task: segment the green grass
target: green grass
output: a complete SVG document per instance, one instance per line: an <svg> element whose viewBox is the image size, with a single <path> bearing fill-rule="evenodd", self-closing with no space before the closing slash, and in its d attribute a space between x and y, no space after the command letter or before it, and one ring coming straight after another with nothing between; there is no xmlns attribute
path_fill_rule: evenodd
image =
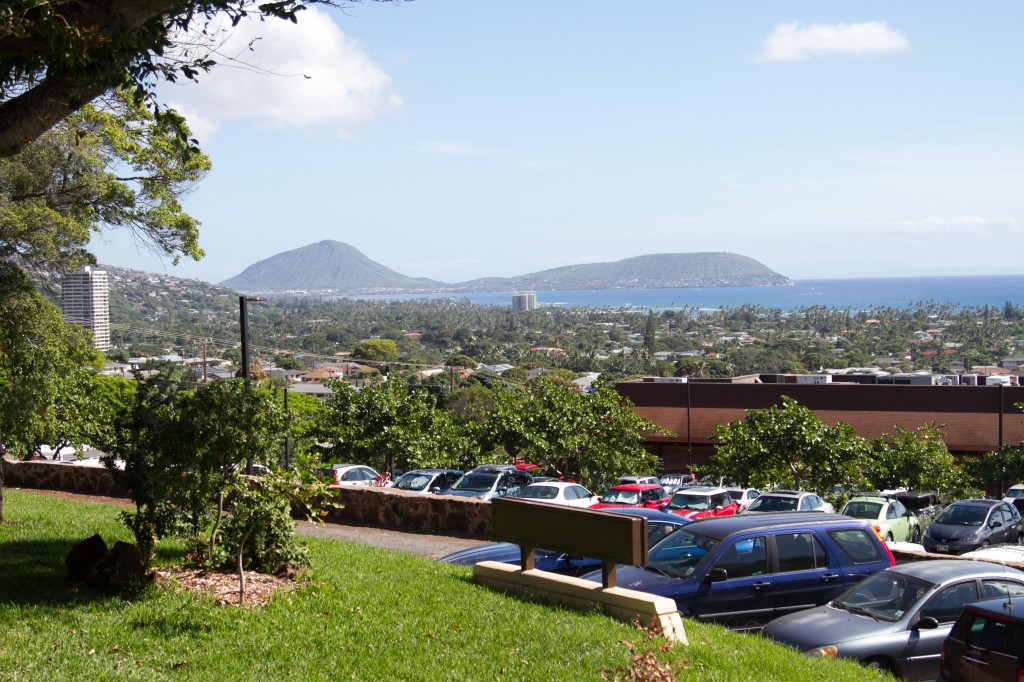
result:
<svg viewBox="0 0 1024 682"><path fill-rule="evenodd" d="M117 508L6 490L5 524L0 526L0 679L37 680L177 679L230 681L374 679L427 680L597 680L603 670L627 666L631 656L621 640L636 642L639 651L656 648L662 640L645 641L644 632L601 615L572 612L494 592L473 583L468 569L342 542L307 538L315 564L309 581L296 592L280 594L264 608L220 607L212 599L169 588L154 588L134 597L116 597L68 585L62 560L74 543L98 531L108 543L130 537L117 518ZM688 647L678 646L657 655L682 680L850 680L881 679L852 662L810 659L755 637L687 620ZM181 548L171 543L160 543L158 562L180 562Z"/></svg>

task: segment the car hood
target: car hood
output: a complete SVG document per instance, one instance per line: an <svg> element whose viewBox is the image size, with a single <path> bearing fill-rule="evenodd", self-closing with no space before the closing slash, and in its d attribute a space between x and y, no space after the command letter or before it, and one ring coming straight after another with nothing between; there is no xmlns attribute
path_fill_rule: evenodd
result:
<svg viewBox="0 0 1024 682"><path fill-rule="evenodd" d="M481 491L459 490L454 490L450 489L444 492L445 495L485 499L495 496L494 491Z"/></svg>
<svg viewBox="0 0 1024 682"><path fill-rule="evenodd" d="M616 583L617 587L636 590L658 595L676 594L680 592L683 585L693 581L689 578L673 578L665 576L655 571L638 566L627 566L619 565L616 569ZM602 571L595 571L581 576L584 579L600 582L602 581Z"/></svg>
<svg viewBox="0 0 1024 682"><path fill-rule="evenodd" d="M839 608L825 605L776 618L768 623L762 632L764 636L803 651L826 645L842 643L875 636L892 631L896 623L882 620L876 621L870 617L853 614Z"/></svg>
<svg viewBox="0 0 1024 682"><path fill-rule="evenodd" d="M929 526L927 531L931 539L960 540L973 533L985 534L985 525L975 526L969 526L957 524L949 524L932 522Z"/></svg>

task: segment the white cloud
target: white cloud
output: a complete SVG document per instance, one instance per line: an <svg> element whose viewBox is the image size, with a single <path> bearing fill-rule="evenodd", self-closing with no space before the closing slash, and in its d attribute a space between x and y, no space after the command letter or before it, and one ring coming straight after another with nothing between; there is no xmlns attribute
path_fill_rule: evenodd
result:
<svg viewBox="0 0 1024 682"><path fill-rule="evenodd" d="M885 21L876 21L847 24L815 24L803 25L796 21L778 24L764 39L761 53L757 57L757 61L773 62L802 60L810 57L826 55L844 55L867 56L909 50L910 46L908 39L900 32L889 27Z"/></svg>
<svg viewBox="0 0 1024 682"><path fill-rule="evenodd" d="M909 221L898 221L879 223L870 223L854 226L853 230L897 237L917 238L926 237L1008 238L1016 237L1024 233L1024 224L1021 220L1011 217L956 216L958 217L932 217Z"/></svg>
<svg viewBox="0 0 1024 682"><path fill-rule="evenodd" d="M415 150L421 153L432 154L469 156L485 156L494 154L496 152L490 149L458 143L430 141L422 141L416 145Z"/></svg>
<svg viewBox="0 0 1024 682"><path fill-rule="evenodd" d="M213 56L219 65L208 73L199 75L199 82L167 86L166 99L187 117L198 138L211 136L220 126L232 121L249 120L270 128L330 128L345 136L348 126L401 110L404 104L394 89L391 77L368 56L357 42L348 38L324 11L311 8L301 13L298 23L272 19L266 21L244 20L232 29L227 21L206 32L223 37Z"/></svg>

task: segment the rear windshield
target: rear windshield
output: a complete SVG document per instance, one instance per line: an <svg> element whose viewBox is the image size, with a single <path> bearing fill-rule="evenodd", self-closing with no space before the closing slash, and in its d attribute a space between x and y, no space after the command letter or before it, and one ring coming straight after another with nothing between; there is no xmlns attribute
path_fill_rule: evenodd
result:
<svg viewBox="0 0 1024 682"><path fill-rule="evenodd" d="M884 557L880 548L880 542L866 531L861 529L828 530L828 534L848 557L855 563L868 563L880 560Z"/></svg>
<svg viewBox="0 0 1024 682"><path fill-rule="evenodd" d="M798 497L779 497L768 495L764 495L757 498L748 508L749 511L767 512L788 511L793 511L797 510Z"/></svg>
<svg viewBox="0 0 1024 682"><path fill-rule="evenodd" d="M842 513L845 515L857 518L874 520L878 518L882 507L880 503L856 501L852 501L847 504Z"/></svg>

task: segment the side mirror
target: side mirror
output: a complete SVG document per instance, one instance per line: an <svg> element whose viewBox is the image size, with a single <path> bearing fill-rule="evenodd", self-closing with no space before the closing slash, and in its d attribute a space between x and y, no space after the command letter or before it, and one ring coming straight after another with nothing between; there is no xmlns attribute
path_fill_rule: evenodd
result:
<svg viewBox="0 0 1024 682"><path fill-rule="evenodd" d="M441 489L439 486L435 486L430 489L431 494L439 494L441 493Z"/></svg>
<svg viewBox="0 0 1024 682"><path fill-rule="evenodd" d="M728 574L725 568L711 568L704 577L702 582L706 584L711 584L717 582L728 580Z"/></svg>
<svg viewBox="0 0 1024 682"><path fill-rule="evenodd" d="M914 629L938 629L939 624L936 618L929 616L925 616L920 618L914 626Z"/></svg>

